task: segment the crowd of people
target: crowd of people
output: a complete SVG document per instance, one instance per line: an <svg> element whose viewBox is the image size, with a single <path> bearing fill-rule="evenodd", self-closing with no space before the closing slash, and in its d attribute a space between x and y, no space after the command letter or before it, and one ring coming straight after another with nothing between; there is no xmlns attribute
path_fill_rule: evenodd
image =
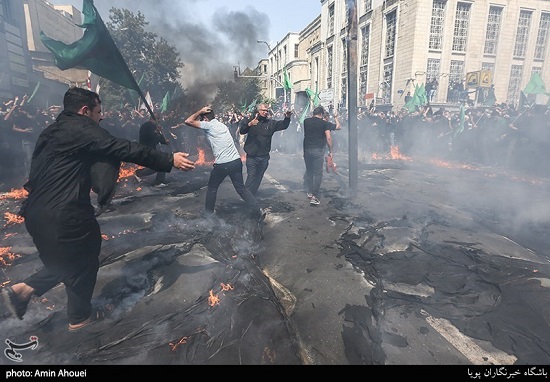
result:
<svg viewBox="0 0 550 382"><path fill-rule="evenodd" d="M462 106L453 112L442 107L435 111L429 104L411 113L405 109L382 111L375 107L358 108L357 123L349 124L346 112L338 113L318 105L305 119L290 110L274 113L268 104L260 103L251 113L229 112L216 114L212 106L205 106L184 119L174 112L149 115L135 110L103 111L99 94L81 88L70 88L65 94L62 108L57 106L42 110L29 108L27 96L3 103L0 131L0 144L4 150L5 165L1 167L0 180L25 175L24 188L29 192L19 212L45 266L24 280L2 289L6 304L14 316L22 319L33 294L39 297L60 283L64 284L67 295L68 331L78 331L102 318L102 312L92 307L91 300L96 281L102 240L96 211L92 205L90 195L93 189L105 205L112 198L121 162L130 162L144 167L135 178L156 174L155 185L164 185L165 175L175 169L189 171L196 167L189 155L209 148L214 159L205 200L205 213L214 214L218 188L226 177L230 178L235 189L250 210L252 218L261 223L266 216L257 199L257 194L268 166L272 150L302 154L305 166L304 191L311 206L318 206L325 158L331 159L334 152L346 152L349 144L345 124L358 126L357 144L361 159L367 161L390 154L396 147L404 155L454 160L488 165L547 170L546 166L534 167L532 163L546 163L550 141L549 107L534 104L519 110L504 104L488 108ZM246 182L243 176L243 154L247 170ZM169 146L167 150L159 149L160 145Z"/></svg>
<svg viewBox="0 0 550 382"><path fill-rule="evenodd" d="M484 165L498 165L524 169L527 164L544 159L550 142L549 108L542 105L527 106L522 110L504 103L490 107L466 105L463 114L455 104L451 109L441 106L437 108L427 105L412 112L405 110L380 110L374 106L358 108L357 119L359 160L366 161L385 156L396 146L403 155L419 155L439 157ZM32 150L40 132L53 121L61 111L61 106L52 106L43 110L29 106L25 96L0 104L0 146L4 153L4 165L0 167L0 189L8 189L19 186L30 169ZM181 151L196 155L200 149L210 154L209 143L201 133L192 129L181 129L185 124L183 118L174 111L165 113L155 112L158 125L162 128L161 151ZM146 135L140 130L151 118L146 110L123 108L119 110L106 110L100 125L115 136L133 141L147 142ZM301 110L297 110L284 128L269 133L275 138L268 148L273 151L298 154L302 152L303 125L300 121ZM245 153L246 134L240 134L239 127L243 121L253 117L253 113L231 110L217 113L217 119L227 126L241 154ZM348 129L344 128L332 136L335 152L346 153L348 145ZM282 111L272 111L267 104L266 109L273 120L284 121L286 117ZM348 126L347 110L341 110L338 118L341 125ZM165 174L157 173L154 184L164 185ZM328 109L330 122L335 123L334 110ZM140 174L150 174L152 170L144 169Z"/></svg>

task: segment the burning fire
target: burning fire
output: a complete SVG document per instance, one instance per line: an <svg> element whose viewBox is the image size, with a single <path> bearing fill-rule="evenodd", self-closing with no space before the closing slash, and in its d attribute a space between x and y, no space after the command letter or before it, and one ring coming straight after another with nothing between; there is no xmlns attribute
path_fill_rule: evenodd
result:
<svg viewBox="0 0 550 382"><path fill-rule="evenodd" d="M375 160L382 160L384 159L389 160L387 159L397 160L412 161L412 158L401 154L398 146L391 146L390 148L390 152L389 156L387 155L382 156L376 153L372 153L372 159Z"/></svg>
<svg viewBox="0 0 550 382"><path fill-rule="evenodd" d="M217 294L214 294L212 290L209 291L210 295L208 299L208 301L209 305L213 307L213 306L221 304L220 303L220 299ZM234 288L232 285L228 284L220 283L221 288L222 292L233 290Z"/></svg>
<svg viewBox="0 0 550 382"><path fill-rule="evenodd" d="M119 174L118 182L120 182L125 178L131 177L131 176L135 175L136 170L137 170L144 167L142 167L134 164L130 164L125 162L123 162L120 167Z"/></svg>
<svg viewBox="0 0 550 382"><path fill-rule="evenodd" d="M213 306L221 304L220 303L220 298L216 295L214 294L212 290L210 290L210 295L208 299L208 301L209 305L213 307Z"/></svg>
<svg viewBox="0 0 550 382"><path fill-rule="evenodd" d="M204 149L198 148L198 158L195 162L195 165L211 165L215 162L211 161L212 162L206 162L205 157L206 159L205 151Z"/></svg>
<svg viewBox="0 0 550 382"><path fill-rule="evenodd" d="M5 218L7 222L5 226L6 227L11 224L20 224L24 222L24 218L16 214L10 213L11 212L6 212L4 215Z"/></svg>
<svg viewBox="0 0 550 382"><path fill-rule="evenodd" d="M22 256L10 252L12 247L0 247L0 266L5 267L11 265L12 262L17 258L21 257Z"/></svg>
<svg viewBox="0 0 550 382"><path fill-rule="evenodd" d="M28 192L23 188L19 189L13 189L10 191L1 195L0 196L0 200L7 199L20 199L24 198L28 196Z"/></svg>
<svg viewBox="0 0 550 382"><path fill-rule="evenodd" d="M170 342L169 345L170 346L172 351L175 351L179 345L181 345L187 343L188 336L184 336L177 342L176 343Z"/></svg>

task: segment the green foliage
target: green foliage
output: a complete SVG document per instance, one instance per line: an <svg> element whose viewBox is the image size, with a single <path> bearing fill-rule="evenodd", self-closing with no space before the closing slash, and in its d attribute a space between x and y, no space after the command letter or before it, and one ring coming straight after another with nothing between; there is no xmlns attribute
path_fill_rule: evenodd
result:
<svg viewBox="0 0 550 382"><path fill-rule="evenodd" d="M113 7L110 11L109 20L106 24L112 37L137 81L141 79L140 88L143 92L149 91L154 102L159 103L167 92L173 92L176 87L180 86L178 81L180 77L179 71L184 65L175 47L168 44L166 40L154 33L147 31L148 22L145 20L145 16L140 12L136 14L126 9L118 9ZM100 81L102 101L107 108L116 108L127 103L131 107L137 107L138 94L103 78Z"/></svg>

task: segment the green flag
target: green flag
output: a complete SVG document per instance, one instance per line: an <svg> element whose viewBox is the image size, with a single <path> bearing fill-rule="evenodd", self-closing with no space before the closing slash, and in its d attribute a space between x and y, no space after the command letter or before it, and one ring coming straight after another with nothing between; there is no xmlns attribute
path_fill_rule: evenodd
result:
<svg viewBox="0 0 550 382"><path fill-rule="evenodd" d="M488 90L487 98L484 101L483 105L486 106L494 106L496 102L496 98L494 90L494 87L491 86Z"/></svg>
<svg viewBox="0 0 550 382"><path fill-rule="evenodd" d="M93 0L83 0L83 7L84 23L78 26L86 29L82 38L68 45L60 41L55 40L48 37L41 31L40 37L45 46L53 53L56 65L59 69L64 70L76 67L83 67L100 76L110 80L129 89L133 89L141 93L139 87L120 52L113 40L94 5Z"/></svg>
<svg viewBox="0 0 550 382"><path fill-rule="evenodd" d="M253 112L256 107L257 103L257 99L255 99L248 107L248 109L247 107L248 112Z"/></svg>
<svg viewBox="0 0 550 382"><path fill-rule="evenodd" d="M305 91L309 98L313 103L314 106L319 106L320 102L320 98L318 93L311 90L312 89L306 88Z"/></svg>
<svg viewBox="0 0 550 382"><path fill-rule="evenodd" d="M459 125L457 131L455 132L455 136L458 134L463 132L464 131L465 123L465 109L463 104L460 105L459 121Z"/></svg>
<svg viewBox="0 0 550 382"><path fill-rule="evenodd" d="M288 90L292 89L292 84L289 77L286 67L284 69L284 76L283 85L286 90Z"/></svg>
<svg viewBox="0 0 550 382"><path fill-rule="evenodd" d="M299 121L300 124L303 125L309 111L310 105L309 101L306 105L300 118Z"/></svg>
<svg viewBox="0 0 550 382"><path fill-rule="evenodd" d="M27 103L31 102L32 98L33 99L37 92L40 86L40 80L35 87L30 97L28 98Z"/></svg>
<svg viewBox="0 0 550 382"><path fill-rule="evenodd" d="M533 73L530 79L530 80L523 91L524 95L533 94L547 94L546 91L545 86L539 74L537 73Z"/></svg>
<svg viewBox="0 0 550 382"><path fill-rule="evenodd" d="M519 110L522 111L529 107L529 102L524 92L522 91L520 91Z"/></svg>
<svg viewBox="0 0 550 382"><path fill-rule="evenodd" d="M170 93L171 92L167 91L163 99L160 110L162 113L166 113L168 111L170 103Z"/></svg>

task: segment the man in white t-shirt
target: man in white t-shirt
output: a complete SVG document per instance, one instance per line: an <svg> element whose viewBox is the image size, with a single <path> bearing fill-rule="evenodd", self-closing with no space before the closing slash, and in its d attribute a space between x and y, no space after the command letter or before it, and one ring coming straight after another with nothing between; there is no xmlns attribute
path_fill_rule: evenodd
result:
<svg viewBox="0 0 550 382"><path fill-rule="evenodd" d="M228 127L217 119L211 106L204 106L185 120L186 125L203 130L211 146L215 161L209 178L205 204L205 211L208 213L214 213L215 206L218 188L225 178L229 176L236 191L247 204L252 211L252 216L260 222L265 219L266 213L261 208L256 198L245 186L243 176L243 167L242 160Z"/></svg>

